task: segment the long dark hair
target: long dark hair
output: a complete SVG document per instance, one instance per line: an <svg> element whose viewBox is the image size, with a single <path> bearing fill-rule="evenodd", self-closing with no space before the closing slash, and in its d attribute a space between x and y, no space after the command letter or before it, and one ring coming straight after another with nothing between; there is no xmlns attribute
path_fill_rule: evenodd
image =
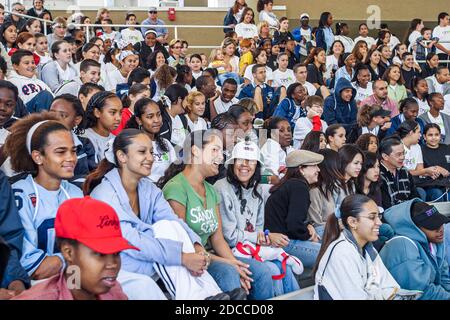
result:
<svg viewBox="0 0 450 320"><path fill-rule="evenodd" d="M107 91L102 91L94 94L90 99L87 106L86 111L86 128L91 128L97 125L98 120L95 116L94 113L94 109L99 109L100 111L104 108L105 104L108 99L114 98L118 97L114 93Z"/></svg>
<svg viewBox="0 0 450 320"><path fill-rule="evenodd" d="M345 184L343 175L340 170L340 162L339 153L331 149L324 149L317 152L324 156L324 160L318 165L320 170L317 183L319 190L326 199L330 199L329 197L339 190Z"/></svg>
<svg viewBox="0 0 450 320"><path fill-rule="evenodd" d="M322 28L329 27L328 24L328 19L331 13L329 12L322 12L320 16L319 23L319 28Z"/></svg>
<svg viewBox="0 0 450 320"><path fill-rule="evenodd" d="M351 217L358 219L360 213L363 209L363 206L367 203L373 200L367 196L359 194L354 194L346 197L341 204L340 209L342 224L345 229L349 230L348 218ZM340 235L341 231L340 225L338 219L335 214L330 214L327 220L322 241L322 243L315 265L313 269L313 274L315 275L318 269L320 261L331 243L338 239Z"/></svg>
<svg viewBox="0 0 450 320"><path fill-rule="evenodd" d="M409 133L416 130L419 125L416 121L412 120L407 120L403 122L402 122L396 130L396 135L401 139L405 138Z"/></svg>
<svg viewBox="0 0 450 320"><path fill-rule="evenodd" d="M249 181L247 188L248 189L252 188L253 190L252 194L257 199L264 200L258 191L258 187L260 183L261 179L261 165L259 161L256 166L255 172ZM237 193L239 200L242 200L242 189L244 187L237 177L234 172L234 163L229 163L227 170L227 181L233 186L237 189Z"/></svg>
<svg viewBox="0 0 450 320"><path fill-rule="evenodd" d="M154 105L159 109L160 109L158 104L151 99L149 98L143 98L138 100L135 104L134 110L134 114L126 124L126 128L140 129L138 124L136 118L141 118L145 112L145 108L149 105ZM169 148L165 140L161 137L159 132L154 135L154 137L155 141L159 147L163 152L169 152Z"/></svg>
<svg viewBox="0 0 450 320"><path fill-rule="evenodd" d="M206 145L210 143L213 137L215 136L222 140L222 135L220 131L215 129L210 129L206 130L199 130L191 132L190 134L186 136L183 147L183 156L180 160L175 163L172 163L166 171L164 176L159 179L157 186L162 189L170 180L185 169L186 165L190 162L191 158L191 151L194 145L195 146L201 149Z"/></svg>
<svg viewBox="0 0 450 320"><path fill-rule="evenodd" d="M348 164L350 164L356 156L356 155L360 154L362 157L364 163L364 155L363 153L356 145L352 144L346 144L339 149L338 154L339 154L340 170L342 176L345 177L345 170ZM351 193L353 189L355 183L353 178L351 178L347 183L342 186L342 187L347 194Z"/></svg>
<svg viewBox="0 0 450 320"><path fill-rule="evenodd" d="M363 155L364 160L363 163L362 168L358 177L356 180L356 192L360 194L364 194L364 190L365 176L369 169L374 168L377 162L379 161L377 157L377 154L370 152L365 151ZM380 183L378 182L371 182L370 186L369 187L369 191L368 196L375 194L379 189L380 187Z"/></svg>
<svg viewBox="0 0 450 320"><path fill-rule="evenodd" d="M271 187L269 191L271 193L273 193L280 189L285 183L291 179L297 179L302 181L308 186L310 185L309 184L306 179L302 174L299 169L299 167L295 167L291 168L287 168L287 170L285 176L281 179L279 183Z"/></svg>
<svg viewBox="0 0 450 320"><path fill-rule="evenodd" d="M97 168L87 176L85 181L83 185L83 191L84 195L88 195L101 183L104 176L110 171L118 166L110 162L106 159L103 159L99 164ZM127 154L129 146L133 143L132 139L141 134L146 134L141 131L136 129L124 129L118 134L114 140L113 147L115 162L119 163L116 155L119 150Z"/></svg>
<svg viewBox="0 0 450 320"><path fill-rule="evenodd" d="M321 131L310 131L305 137L303 141L302 145L300 149L304 150L308 150L317 153L321 150L320 147L320 137L323 135L326 141L325 134Z"/></svg>

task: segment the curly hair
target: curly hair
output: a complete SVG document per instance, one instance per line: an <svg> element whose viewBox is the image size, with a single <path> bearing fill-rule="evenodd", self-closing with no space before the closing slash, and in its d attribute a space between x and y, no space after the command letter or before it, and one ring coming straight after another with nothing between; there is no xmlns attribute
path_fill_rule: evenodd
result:
<svg viewBox="0 0 450 320"><path fill-rule="evenodd" d="M177 74L176 70L168 65L164 64L157 69L153 77L155 81L158 85L160 89L166 89L175 82L174 81L174 80Z"/></svg>
<svg viewBox="0 0 450 320"><path fill-rule="evenodd" d="M44 154L44 149L48 142L47 139L50 133L58 131L69 131L59 120L57 116L47 111L44 111L40 113L33 113L15 122L10 128L11 133L6 140L4 147L5 154L10 157L12 169L17 172L25 172L32 173L33 175L37 174L39 167L33 160L30 153L27 148L27 134L34 125L40 122L48 120L47 122L41 124L34 133L31 138L31 151L36 150Z"/></svg>

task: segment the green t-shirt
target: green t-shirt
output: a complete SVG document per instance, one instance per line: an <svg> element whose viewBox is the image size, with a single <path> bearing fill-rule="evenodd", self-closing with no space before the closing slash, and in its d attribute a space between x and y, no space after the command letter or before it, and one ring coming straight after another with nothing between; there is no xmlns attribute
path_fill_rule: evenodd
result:
<svg viewBox="0 0 450 320"><path fill-rule="evenodd" d="M204 184L206 191L206 208L205 210L204 200L191 186L183 173L179 173L167 183L163 189L163 193L166 200L175 200L186 207L186 222L191 229L198 234L201 239L203 247L205 246L209 237L218 229L218 222L216 210L216 206L220 203L220 196L216 191L213 186L205 181Z"/></svg>

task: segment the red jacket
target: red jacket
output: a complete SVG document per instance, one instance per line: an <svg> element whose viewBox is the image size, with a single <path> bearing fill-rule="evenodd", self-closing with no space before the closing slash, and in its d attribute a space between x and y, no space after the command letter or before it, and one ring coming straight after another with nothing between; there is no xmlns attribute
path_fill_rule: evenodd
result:
<svg viewBox="0 0 450 320"><path fill-rule="evenodd" d="M112 134L116 136L124 129L125 129L127 123L133 115L133 113L128 109L130 108L124 108L122 111L122 115L121 122L118 127L118 128L112 131Z"/></svg>

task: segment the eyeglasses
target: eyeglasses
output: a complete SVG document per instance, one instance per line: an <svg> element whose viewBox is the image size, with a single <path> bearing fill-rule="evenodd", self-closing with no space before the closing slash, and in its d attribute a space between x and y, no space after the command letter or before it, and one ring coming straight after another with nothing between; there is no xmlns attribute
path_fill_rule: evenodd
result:
<svg viewBox="0 0 450 320"><path fill-rule="evenodd" d="M14 9L14 11L20 12L24 12L26 10L24 9Z"/></svg>
<svg viewBox="0 0 450 320"><path fill-rule="evenodd" d="M374 221L378 218L381 222L383 216L381 215L383 214L377 214L379 215L363 216L358 216L361 218L366 218L370 220Z"/></svg>
<svg viewBox="0 0 450 320"><path fill-rule="evenodd" d="M150 14L156 14L158 12L156 11L149 11Z"/></svg>

